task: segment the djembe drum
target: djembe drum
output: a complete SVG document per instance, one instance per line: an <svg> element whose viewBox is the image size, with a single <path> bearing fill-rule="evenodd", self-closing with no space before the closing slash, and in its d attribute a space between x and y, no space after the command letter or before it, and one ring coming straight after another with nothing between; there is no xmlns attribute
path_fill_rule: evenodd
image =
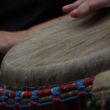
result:
<svg viewBox="0 0 110 110"><path fill-rule="evenodd" d="M1 69L2 69L1 79L2 79L1 83L0 96L1 96L0 101L0 107L4 109L33 109L35 108L39 110L43 109L47 109L72 110L73 108L76 110L83 110L90 109L93 101L91 97L93 93L95 94L94 90L96 90L96 88L92 90L92 85L94 78L93 76L99 73L110 69L110 8L106 8L86 18L82 19L69 20L44 30L38 33L35 33L30 37L17 45L10 50L5 57L2 63ZM94 86L98 84L94 84Z"/></svg>

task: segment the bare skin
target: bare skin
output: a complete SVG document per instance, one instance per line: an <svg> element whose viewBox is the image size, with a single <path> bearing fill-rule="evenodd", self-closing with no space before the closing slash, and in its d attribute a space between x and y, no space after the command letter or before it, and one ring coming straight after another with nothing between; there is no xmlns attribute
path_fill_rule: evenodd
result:
<svg viewBox="0 0 110 110"><path fill-rule="evenodd" d="M61 20L72 19L68 16L62 16L64 17L60 17L46 22L32 27L24 31L14 32L12 32L0 31L0 54L4 54L12 47L16 44L23 40L24 38L29 37L32 33L37 32L43 29L56 24L57 23L63 21Z"/></svg>
<svg viewBox="0 0 110 110"><path fill-rule="evenodd" d="M17 43L21 41L24 37L25 38L28 33L24 32L26 31L16 32L9 32L1 31L0 34L0 54L4 54L13 46Z"/></svg>
<svg viewBox="0 0 110 110"><path fill-rule="evenodd" d="M77 0L77 1L71 4L67 5L63 7L63 11L67 13L71 16L74 17L84 17L92 13L93 12L102 8L110 5L110 0ZM30 29L25 31L15 32L11 33L13 32L5 32L1 31L0 34L0 55L1 53L4 54L13 46L19 42L24 38L28 36L33 32L35 32L36 28L31 27L33 28Z"/></svg>
<svg viewBox="0 0 110 110"><path fill-rule="evenodd" d="M67 5L63 7L63 11L67 13L72 17L83 17L87 16L93 12L100 9L104 7L110 6L110 0L77 0L77 1L71 4Z"/></svg>

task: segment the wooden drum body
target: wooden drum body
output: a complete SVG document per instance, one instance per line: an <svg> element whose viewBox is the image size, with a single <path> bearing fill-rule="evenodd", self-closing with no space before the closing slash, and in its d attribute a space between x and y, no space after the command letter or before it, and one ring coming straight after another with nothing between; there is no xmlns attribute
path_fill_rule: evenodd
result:
<svg viewBox="0 0 110 110"><path fill-rule="evenodd" d="M76 80L95 75L98 73L105 71L110 69L110 8L106 8L98 12L93 15L83 19L68 20L64 22L44 30L38 33L35 33L31 35L33 36L29 38L20 43L10 50L5 57L2 63L2 74L1 76L3 85L4 85L9 88L21 89L28 88L36 88L43 87L41 88L50 87L55 87L60 86L64 84L72 84L73 81ZM81 81L80 83L80 87L82 87L83 83ZM57 89L53 88L58 92L58 87ZM88 84L88 85L93 83L92 82Z"/></svg>

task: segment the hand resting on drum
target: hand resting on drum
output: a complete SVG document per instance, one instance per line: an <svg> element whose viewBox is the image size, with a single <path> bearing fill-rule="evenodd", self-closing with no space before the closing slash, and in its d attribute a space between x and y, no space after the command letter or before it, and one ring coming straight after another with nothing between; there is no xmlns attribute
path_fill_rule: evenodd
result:
<svg viewBox="0 0 110 110"><path fill-rule="evenodd" d="M63 11L67 12L69 14L73 17L82 17L86 16L92 12L99 9L104 7L109 6L110 2L110 0L77 0L75 3L71 4L68 5L63 7ZM25 30L27 31L15 32L11 33L13 32L0 32L0 53L4 53L3 54L7 52L10 48L20 41L29 34L30 34L29 30ZM32 30L31 28L31 32L33 32Z"/></svg>
<svg viewBox="0 0 110 110"><path fill-rule="evenodd" d="M74 3L70 4L63 7L63 11L69 14L73 17L84 17L90 14L95 11L100 9L104 7L110 6L110 0L78 0Z"/></svg>

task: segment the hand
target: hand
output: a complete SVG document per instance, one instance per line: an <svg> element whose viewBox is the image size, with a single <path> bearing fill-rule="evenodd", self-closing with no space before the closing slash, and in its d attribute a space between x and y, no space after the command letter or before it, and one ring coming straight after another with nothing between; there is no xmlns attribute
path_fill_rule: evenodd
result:
<svg viewBox="0 0 110 110"><path fill-rule="evenodd" d="M4 54L12 47L17 43L21 41L24 37L26 37L28 33L24 31L16 32L10 32L0 31L0 54Z"/></svg>
<svg viewBox="0 0 110 110"><path fill-rule="evenodd" d="M90 14L95 11L100 9L104 7L110 6L110 0L77 0L77 1L71 4L67 5L63 7L63 11L69 14L71 15L69 16L76 17L84 17Z"/></svg>

